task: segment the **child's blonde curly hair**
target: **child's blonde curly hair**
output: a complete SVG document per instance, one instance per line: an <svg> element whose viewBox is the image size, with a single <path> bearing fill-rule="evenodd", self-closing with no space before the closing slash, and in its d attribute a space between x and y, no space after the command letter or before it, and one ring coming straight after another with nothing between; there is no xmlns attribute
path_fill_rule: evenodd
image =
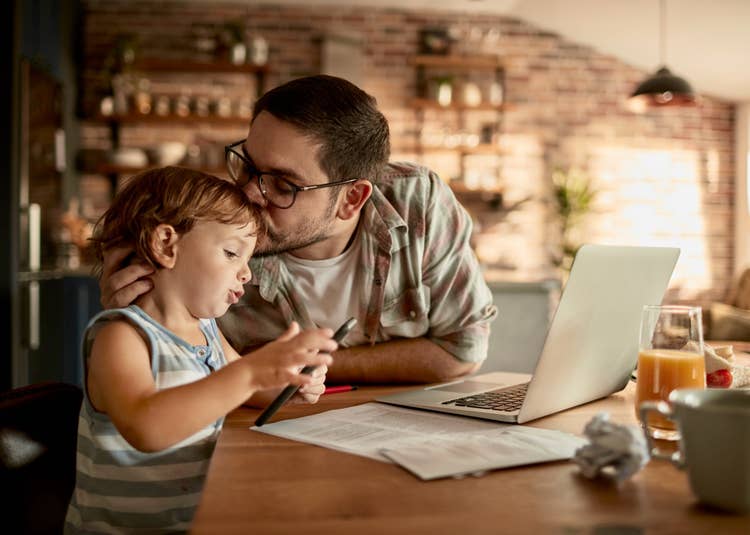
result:
<svg viewBox="0 0 750 535"><path fill-rule="evenodd" d="M179 235L189 232L197 221L213 221L227 224L246 225L254 226L256 237L265 231L259 208L250 201L242 189L233 183L199 171L177 167L163 167L144 171L134 175L117 195L109 208L97 223L92 237L97 257L97 272L101 274L103 253L110 248L121 246L130 246L134 248L134 256L145 261L156 269L162 266L154 258L150 243L152 232L161 224L170 224Z"/></svg>

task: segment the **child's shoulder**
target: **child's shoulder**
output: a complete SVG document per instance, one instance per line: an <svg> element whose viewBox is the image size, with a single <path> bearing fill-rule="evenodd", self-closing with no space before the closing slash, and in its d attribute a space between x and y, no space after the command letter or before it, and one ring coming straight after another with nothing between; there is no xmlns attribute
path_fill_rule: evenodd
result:
<svg viewBox="0 0 750 535"><path fill-rule="evenodd" d="M132 319L127 316L121 315L109 315L100 319L89 327L91 331L89 335L94 340L94 345L98 345L103 343L110 347L130 347L134 349L136 344L142 344L146 347L141 327L136 324Z"/></svg>
<svg viewBox="0 0 750 535"><path fill-rule="evenodd" d="M125 308L111 309L100 312L90 320L85 337L96 345L105 343L109 346L120 346L146 342L144 328L148 322L135 306Z"/></svg>

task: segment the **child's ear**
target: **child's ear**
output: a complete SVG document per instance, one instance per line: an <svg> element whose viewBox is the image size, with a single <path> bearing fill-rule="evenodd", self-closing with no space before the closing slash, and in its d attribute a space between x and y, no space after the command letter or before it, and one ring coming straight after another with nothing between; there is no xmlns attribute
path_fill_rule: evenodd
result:
<svg viewBox="0 0 750 535"><path fill-rule="evenodd" d="M362 208L364 204L371 196L373 187L371 182L367 180L361 179L349 186L344 186L346 190L338 209L337 216L341 219L347 220L355 216Z"/></svg>
<svg viewBox="0 0 750 535"><path fill-rule="evenodd" d="M170 269L175 265L177 254L177 249L176 245L179 237L173 226L166 224L159 224L151 235L150 245L152 254L154 258L162 267Z"/></svg>

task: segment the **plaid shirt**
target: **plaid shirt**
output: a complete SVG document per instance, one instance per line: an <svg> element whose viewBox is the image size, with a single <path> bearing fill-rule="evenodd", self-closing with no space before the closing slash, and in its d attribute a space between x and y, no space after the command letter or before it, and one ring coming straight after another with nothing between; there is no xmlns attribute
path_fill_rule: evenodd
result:
<svg viewBox="0 0 750 535"><path fill-rule="evenodd" d="M490 323L498 313L469 242L472 227L471 220L450 189L436 174L423 167L405 163L392 163L387 167L364 208L358 231L362 233L359 268L363 283L359 323L345 345L373 344L399 338L426 337L462 361L481 362L486 358ZM292 320L304 328L315 328L305 305L295 293L295 283L280 256L251 259L253 278L240 302L233 306L219 322L223 332L238 351L272 340L281 334Z"/></svg>

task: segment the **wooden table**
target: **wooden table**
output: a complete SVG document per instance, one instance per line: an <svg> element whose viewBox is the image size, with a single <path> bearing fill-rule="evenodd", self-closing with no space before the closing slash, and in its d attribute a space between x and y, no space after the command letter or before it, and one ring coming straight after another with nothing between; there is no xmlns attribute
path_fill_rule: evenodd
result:
<svg viewBox="0 0 750 535"><path fill-rule="evenodd" d="M398 466L251 431L247 429L260 411L243 408L229 414L211 464L202 500L193 525L192 533L315 534L391 534L446 533L469 534L492 533L636 534L645 533L750 533L750 516L736 516L710 510L697 504L690 491L686 475L665 461L651 461L644 469L619 487L610 481L585 479L571 461L493 471L483 476L422 482ZM531 425L581 434L584 424L597 412L609 411L612 421L634 423L633 383L623 391L599 401L535 421ZM357 391L323 396L316 406L286 406L273 419L297 417L371 401L376 397L405 387L364 387Z"/></svg>

